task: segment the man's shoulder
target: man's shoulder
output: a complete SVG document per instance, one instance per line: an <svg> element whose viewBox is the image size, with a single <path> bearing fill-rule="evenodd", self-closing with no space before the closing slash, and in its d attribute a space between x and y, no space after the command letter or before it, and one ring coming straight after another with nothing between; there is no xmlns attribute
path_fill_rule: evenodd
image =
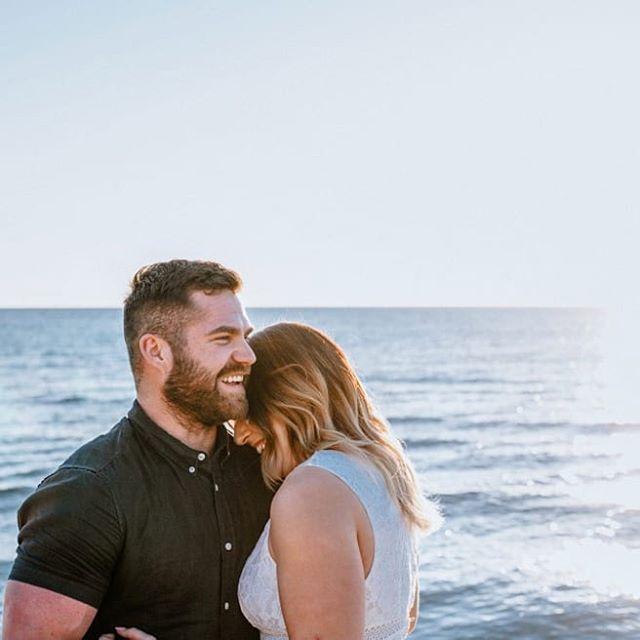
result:
<svg viewBox="0 0 640 640"><path fill-rule="evenodd" d="M131 423L127 417L124 417L107 432L98 436L82 445L67 458L55 472L63 470L70 471L75 470L87 472L93 474L102 474L108 469L113 467L115 462L131 449L134 439Z"/></svg>
<svg viewBox="0 0 640 640"><path fill-rule="evenodd" d="M42 480L36 489L23 503L18 512L18 520L21 528L31 522L57 522L63 519L70 523L74 519L83 518L97 510L102 513L112 512L117 520L117 509L114 503L118 474L123 475L119 470L124 466L118 461L123 458L122 452L130 448L128 442L132 437L130 424L127 418L123 418L108 432L86 443L74 452L56 469Z"/></svg>

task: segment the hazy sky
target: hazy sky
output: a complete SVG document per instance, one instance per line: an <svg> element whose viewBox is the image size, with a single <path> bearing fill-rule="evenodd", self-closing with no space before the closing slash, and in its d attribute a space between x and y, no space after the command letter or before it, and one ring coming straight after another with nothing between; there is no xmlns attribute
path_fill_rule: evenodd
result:
<svg viewBox="0 0 640 640"><path fill-rule="evenodd" d="M615 0L350 2L148 1L70 2L4 1L0 5L0 269L0 306L119 306L132 273L142 264L175 257L216 259L240 271L246 281L245 300L249 305L614 305L638 296L640 209L640 2Z"/></svg>

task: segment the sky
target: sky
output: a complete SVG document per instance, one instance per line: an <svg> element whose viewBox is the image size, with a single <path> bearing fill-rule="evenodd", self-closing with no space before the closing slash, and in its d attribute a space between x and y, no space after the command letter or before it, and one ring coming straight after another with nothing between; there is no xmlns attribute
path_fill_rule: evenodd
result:
<svg viewBox="0 0 640 640"><path fill-rule="evenodd" d="M176 257L218 260L240 272L245 280L244 300L250 306L604 306L638 310L640 203L640 3L634 0L372 1L229 2L112 0L105 3L6 0L0 4L0 265L0 307L120 307L131 276L140 265Z"/></svg>

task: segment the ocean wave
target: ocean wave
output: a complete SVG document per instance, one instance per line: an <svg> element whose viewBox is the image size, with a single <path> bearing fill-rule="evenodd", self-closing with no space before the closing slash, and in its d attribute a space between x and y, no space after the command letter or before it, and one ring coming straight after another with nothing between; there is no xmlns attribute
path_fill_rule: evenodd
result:
<svg viewBox="0 0 640 640"><path fill-rule="evenodd" d="M565 453L539 452L505 453L493 452L482 449L474 448L463 452L454 461L448 460L441 463L451 467L453 471L460 468L467 470L472 469L481 470L485 469L511 471L526 469L537 469L576 461L576 456L570 450Z"/></svg>
<svg viewBox="0 0 640 640"><path fill-rule="evenodd" d="M41 465L25 466L13 469L6 467L0 471L0 479L6 481L18 479L28 479L37 483L43 478L54 470L58 466L59 462L57 463L52 462L51 464L45 466Z"/></svg>
<svg viewBox="0 0 640 640"><path fill-rule="evenodd" d="M443 418L437 417L427 417L405 416L392 416L387 418L388 422L392 424L405 425L428 424L439 424L445 421Z"/></svg>
<svg viewBox="0 0 640 640"><path fill-rule="evenodd" d="M27 435L11 433L0 436L0 457L24 452L35 453L44 453L55 452L64 448L75 444L78 440L76 434L69 435L68 433L51 433L47 431L46 436L38 432L33 432Z"/></svg>
<svg viewBox="0 0 640 640"><path fill-rule="evenodd" d="M509 380L501 378L481 377L460 377L445 375L400 376L394 375L392 371L387 373L368 376L366 379L367 384L373 383L377 384L381 383L406 384L421 384L450 385L465 384L476 385L486 384L490 385L507 384L522 385L539 384L539 382Z"/></svg>
<svg viewBox="0 0 640 640"><path fill-rule="evenodd" d="M6 500L10 498L16 497L20 498L29 494L35 489L35 485L12 485L5 487L0 487L0 504Z"/></svg>
<svg viewBox="0 0 640 640"><path fill-rule="evenodd" d="M50 405L74 405L83 404L89 401L89 397L78 395L66 395L57 397L46 394L41 394L43 395L32 396L30 400L39 404Z"/></svg>
<svg viewBox="0 0 640 640"><path fill-rule="evenodd" d="M453 423L456 429L483 429L506 428L516 431L524 430L542 430L563 428L570 425L566 422L552 422L554 421L544 422L540 421L534 422L526 422L520 421L499 419L481 420L475 420L463 419ZM464 417L469 418L468 414Z"/></svg>
<svg viewBox="0 0 640 640"><path fill-rule="evenodd" d="M535 516L543 521L547 518L550 522L558 518L569 520L579 515L590 516L600 511L592 505L572 502L569 495L563 493L548 495L536 492L534 486L529 493L508 493L497 491L465 491L454 493L439 492L436 494L438 502L443 511L446 520L453 522L475 520L477 526L483 528L487 531L504 526L512 519L516 521L523 516ZM494 519L497 515L501 516L498 522Z"/></svg>
<svg viewBox="0 0 640 640"><path fill-rule="evenodd" d="M466 440L450 439L426 438L403 438L403 441L409 449L429 448L453 446L461 446L473 444Z"/></svg>
<svg viewBox="0 0 640 640"><path fill-rule="evenodd" d="M619 432L623 433L640 431L640 423L596 423L592 424L581 425L581 429L589 433L600 431L607 433L615 433Z"/></svg>

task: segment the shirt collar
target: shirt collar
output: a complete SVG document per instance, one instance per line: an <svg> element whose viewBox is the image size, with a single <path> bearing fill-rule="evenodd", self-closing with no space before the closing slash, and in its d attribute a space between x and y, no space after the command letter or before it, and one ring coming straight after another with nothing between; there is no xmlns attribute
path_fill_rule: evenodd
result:
<svg viewBox="0 0 640 640"><path fill-rule="evenodd" d="M190 474L196 474L202 465L207 465L211 458L223 459L230 454L230 436L222 424L217 426L218 431L213 451L209 452L192 449L171 435L150 418L136 399L128 414L129 421L142 432L150 444L179 464Z"/></svg>

